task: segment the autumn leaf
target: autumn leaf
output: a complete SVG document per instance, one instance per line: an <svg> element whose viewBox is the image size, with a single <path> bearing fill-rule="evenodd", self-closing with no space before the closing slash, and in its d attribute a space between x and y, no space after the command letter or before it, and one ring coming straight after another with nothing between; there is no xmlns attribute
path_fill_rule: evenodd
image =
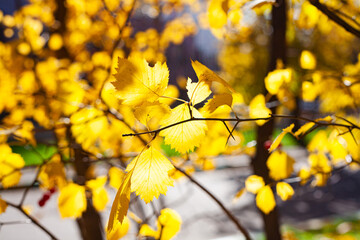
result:
<svg viewBox="0 0 360 240"><path fill-rule="evenodd" d="M111 233L118 226L116 225L120 223L122 224L127 213L129 206L130 201L131 183L131 177L133 172L131 171L126 174L122 183L116 194L115 199L112 205L107 228L107 233Z"/></svg>
<svg viewBox="0 0 360 240"><path fill-rule="evenodd" d="M127 59L118 58L118 64L117 73L114 75L116 80L112 83L115 87L117 91L116 94L119 99L121 99L123 104L134 106L138 105L144 102L154 102L161 96L164 94L168 84L169 72L166 63L162 64L158 61L153 68L149 66L145 59L134 57Z"/></svg>
<svg viewBox="0 0 360 240"><path fill-rule="evenodd" d="M125 172L122 170L116 167L111 167L108 172L109 176L109 185L115 189L119 189L120 185L121 186L123 179L125 175Z"/></svg>
<svg viewBox="0 0 360 240"><path fill-rule="evenodd" d="M305 124L298 129L294 134L294 136L299 137L299 136L304 134L310 130L315 124L314 122L309 122Z"/></svg>
<svg viewBox="0 0 360 240"><path fill-rule="evenodd" d="M269 169L269 174L271 178L275 180L279 180L287 178L290 176L293 170L293 167L295 160L289 156L285 153L285 152L278 150L272 153L269 157L266 164Z"/></svg>
<svg viewBox="0 0 360 240"><path fill-rule="evenodd" d="M207 131L207 126L205 121L192 121L190 122L182 123L164 130L160 132L160 136L164 136L165 143L171 145L171 147L181 153L185 153L189 151L192 151L195 147L199 146L205 136L205 132ZM190 107L186 104L182 104L172 109L170 115L162 121L162 127L167 126L174 123L186 120L191 118L189 111L189 107L192 112L192 116L196 118L202 118L201 113L196 109L191 106Z"/></svg>
<svg viewBox="0 0 360 240"><path fill-rule="evenodd" d="M301 52L300 60L300 64L301 68L306 69L312 70L313 69L316 67L316 58L313 53L307 50L305 50Z"/></svg>
<svg viewBox="0 0 360 240"><path fill-rule="evenodd" d="M260 176L254 175L252 175L248 177L245 182L245 187L247 191L252 193L254 194L258 193L259 190L265 186L265 183L262 177Z"/></svg>
<svg viewBox="0 0 360 240"><path fill-rule="evenodd" d="M161 210L160 215L157 220L157 230L155 230L148 225L147 224L143 224L140 229L139 234L140 235L142 236L153 237L156 239L165 240L169 240L173 238L180 230L182 222L181 218L179 214L173 210L168 208L166 208Z"/></svg>
<svg viewBox="0 0 360 240"><path fill-rule="evenodd" d="M202 102L203 101L211 94L211 91L209 85L205 81L193 82L192 81L189 77L187 81L187 86L186 86L188 98L190 99L190 103L192 103L192 105L195 105Z"/></svg>
<svg viewBox="0 0 360 240"><path fill-rule="evenodd" d="M86 182L86 187L87 187L91 190L92 194L92 198L93 204L95 208L98 211L100 211L104 210L109 199L107 192L104 187L105 184L107 180L107 177L105 176L101 176L94 179L90 180Z"/></svg>
<svg viewBox="0 0 360 240"><path fill-rule="evenodd" d="M284 129L283 129L282 133L278 135L271 145L269 149L269 152L271 152L277 148L281 142L281 141L283 138L287 133L291 133L293 128L294 128L294 124L291 124L291 125Z"/></svg>
<svg viewBox="0 0 360 240"><path fill-rule="evenodd" d="M197 61L192 61L192 66L198 78L199 82L201 82L203 81L210 86L211 86L212 82L217 82L219 83L226 88L231 92L234 93L235 91L226 81L221 78L215 73L204 65Z"/></svg>
<svg viewBox="0 0 360 240"><path fill-rule="evenodd" d="M20 181L21 175L20 169L25 166L25 163L21 155L14 153L12 153L12 150L9 145L5 144L0 144L0 175L1 183L5 189L6 188L11 187L15 185Z"/></svg>
<svg viewBox="0 0 360 240"><path fill-rule="evenodd" d="M265 86L268 92L273 95L278 94L278 93L280 89L283 85L284 83L288 83L291 81L292 77L292 71L289 67L288 69L277 69L271 72L269 72L264 81L265 82Z"/></svg>
<svg viewBox="0 0 360 240"><path fill-rule="evenodd" d="M159 119L164 118L170 113L170 107L167 105L163 103L155 102L154 103L144 102L144 103L134 108L134 114L137 119L143 124L148 127L150 127L151 122L156 122L153 124L157 125L159 121Z"/></svg>
<svg viewBox="0 0 360 240"><path fill-rule="evenodd" d="M276 204L274 195L269 185L267 185L265 186L259 190L256 196L256 204L257 206L263 213L268 214L275 208Z"/></svg>
<svg viewBox="0 0 360 240"><path fill-rule="evenodd" d="M42 166L38 177L42 187L49 189L56 187L61 188L66 185L66 178L64 165L61 161L61 158L59 154L55 154L46 164Z"/></svg>
<svg viewBox="0 0 360 240"><path fill-rule="evenodd" d="M265 97L261 94L259 94L252 99L249 105L249 116L252 118L266 118L270 117L271 112L272 113L270 109L266 107L265 101ZM257 125L262 126L266 122L269 120L256 120Z"/></svg>
<svg viewBox="0 0 360 240"><path fill-rule="evenodd" d="M227 22L227 9L224 9L223 7L224 3L227 3L227 1L223 0L211 0L209 4L208 11L208 18L210 26L217 29L223 27Z"/></svg>
<svg viewBox="0 0 360 240"><path fill-rule="evenodd" d="M5 212L8 205L7 204L0 196L0 214L4 213Z"/></svg>
<svg viewBox="0 0 360 240"><path fill-rule="evenodd" d="M117 240L123 237L127 234L130 227L130 221L128 217L125 217L122 223L121 224L117 224L113 230L111 232L107 231L106 234L106 239L109 240Z"/></svg>
<svg viewBox="0 0 360 240"><path fill-rule="evenodd" d="M233 97L231 94L227 93L222 93L224 94L218 94L214 95L214 97L206 102L203 108L204 111L209 113L213 113L218 107L225 105L229 106L231 109L233 101Z"/></svg>
<svg viewBox="0 0 360 240"><path fill-rule="evenodd" d="M239 199L244 193L246 189L247 188L243 188L239 190L235 195L232 200L233 203L237 202Z"/></svg>
<svg viewBox="0 0 360 240"><path fill-rule="evenodd" d="M80 217L85 210L86 210L87 204L85 193L85 187L74 183L69 183L69 184L61 189L60 192L58 200L58 205L60 213L62 218L70 217L71 218L76 218Z"/></svg>
<svg viewBox="0 0 360 240"><path fill-rule="evenodd" d="M134 159L131 162L127 167L126 171L132 172L131 183L131 191L135 191L146 203L149 203L154 197L158 198L160 194L166 194L168 186L172 186L174 182L170 178L168 172L174 168L170 161L163 155L159 151L152 147L149 147Z"/></svg>
<svg viewBox="0 0 360 240"><path fill-rule="evenodd" d="M289 199L294 195L294 191L290 184L289 184L285 182L278 182L276 185L276 191L278 196L284 201L288 200Z"/></svg>

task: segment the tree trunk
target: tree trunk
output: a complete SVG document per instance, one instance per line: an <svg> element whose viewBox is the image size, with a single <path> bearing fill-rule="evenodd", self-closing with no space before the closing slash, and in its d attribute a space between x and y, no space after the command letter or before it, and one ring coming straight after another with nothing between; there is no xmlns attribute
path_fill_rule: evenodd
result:
<svg viewBox="0 0 360 240"><path fill-rule="evenodd" d="M271 24L273 32L272 37L271 35L270 55L268 71L273 71L276 67L277 61L278 59L285 63L286 61L286 36L285 38L286 30L286 1L282 0L277 0L272 9L272 20ZM269 155L268 150L264 148L264 143L271 138L274 128L274 120L272 119L262 126L257 128L257 145L256 154L252 161L253 170L255 174L263 177L266 184L270 183L269 171L266 164L267 159ZM263 220L266 239L271 240L277 240L281 239L278 209L275 206L275 209L267 215L262 213ZM276 108L271 108L272 112L275 112ZM270 101L276 101L275 96Z"/></svg>

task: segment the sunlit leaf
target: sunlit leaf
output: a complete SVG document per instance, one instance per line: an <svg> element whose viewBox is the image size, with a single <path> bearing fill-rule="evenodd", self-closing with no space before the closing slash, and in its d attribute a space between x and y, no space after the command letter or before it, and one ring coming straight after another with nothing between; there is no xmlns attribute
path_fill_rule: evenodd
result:
<svg viewBox="0 0 360 240"><path fill-rule="evenodd" d="M279 180L287 178L290 176L293 170L293 166L295 161L292 157L288 156L285 152L278 150L272 153L269 157L267 161L267 166L269 169L269 174L271 178L275 180Z"/></svg>
<svg viewBox="0 0 360 240"><path fill-rule="evenodd" d="M86 182L86 187L87 187L91 190L92 194L92 198L93 204L95 208L98 211L100 211L104 210L109 199L107 192L104 187L105 184L107 180L107 177L105 176L101 176L94 179L90 180Z"/></svg>
<svg viewBox="0 0 360 240"><path fill-rule="evenodd" d="M166 194L168 186L173 186L173 181L169 177L168 172L174 168L170 161L163 155L157 150L152 147L145 150L128 165L126 171L132 171L131 184L131 191L135 191L146 203L149 203L154 197L158 198L160 194Z"/></svg>
<svg viewBox="0 0 360 240"><path fill-rule="evenodd" d="M130 199L131 185L131 181L132 171L126 174L121 185L116 194L115 199L112 205L107 228L107 232L110 233L116 229L118 223L122 224L127 213L129 207Z"/></svg>
<svg viewBox="0 0 360 240"><path fill-rule="evenodd" d="M245 182L245 187L247 191L252 193L254 194L258 193L259 190L265 186L265 183L262 177L256 175L252 175L248 177Z"/></svg>
<svg viewBox="0 0 360 240"><path fill-rule="evenodd" d="M147 101L152 102L156 101L158 98L164 94L168 83L169 73L168 69L165 63L161 64L160 62L156 63L154 67L149 66L145 59L138 58L134 58L124 59L119 58L117 72L115 76L116 81L112 82L115 87L117 91L117 96L122 100L124 104L135 106Z"/></svg>
<svg viewBox="0 0 360 240"><path fill-rule="evenodd" d="M140 235L142 236L153 237L156 239L165 240L169 240L173 238L180 230L182 222L181 218L179 214L173 210L168 208L164 208L166 209L162 209L157 221L157 230L155 230L147 224L143 224L140 229L139 234Z"/></svg>
<svg viewBox="0 0 360 240"><path fill-rule="evenodd" d="M312 52L311 52L307 50L303 50L300 57L300 64L301 68L306 69L312 70L313 69L316 67L316 59Z"/></svg>
<svg viewBox="0 0 360 240"><path fill-rule="evenodd" d="M284 201L288 200L289 199L294 195L294 191L290 184L289 184L285 182L278 182L276 185L276 191L278 195Z"/></svg>
<svg viewBox="0 0 360 240"><path fill-rule="evenodd" d="M269 152L271 152L277 148L281 142L281 141L283 138L287 133L291 133L293 128L294 128L294 126L296 125L292 124L291 125L284 129L283 129L282 133L278 135L271 145L269 149Z"/></svg>
<svg viewBox="0 0 360 240"><path fill-rule="evenodd" d="M252 118L266 118L270 117L271 112L272 113L270 109L266 107L265 102L265 97L261 94L258 95L252 99L249 105L249 116ZM262 126L266 122L269 120L256 120L256 123L260 126Z"/></svg>
<svg viewBox="0 0 360 240"><path fill-rule="evenodd" d="M194 105L195 105L205 100L211 93L211 91L209 85L205 81L193 82L192 81L189 77L187 81L187 86L186 86L188 98L189 98L191 103Z"/></svg>
<svg viewBox="0 0 360 240"><path fill-rule="evenodd" d="M257 206L263 213L268 214L275 208L276 204L274 195L269 185L267 185L265 186L259 190L256 196L256 204Z"/></svg>
<svg viewBox="0 0 360 240"><path fill-rule="evenodd" d="M203 108L205 112L213 113L217 108L221 106L226 105L230 107L232 106L233 98L234 97L230 94L228 93L225 93L221 94L217 94L211 99L207 101Z"/></svg>
<svg viewBox="0 0 360 240"><path fill-rule="evenodd" d="M122 170L116 167L111 167L108 172L109 176L109 185L115 189L119 189L123 181L124 175L125 177L125 172Z"/></svg>
<svg viewBox="0 0 360 240"><path fill-rule="evenodd" d="M197 61L192 61L192 66L198 78L199 82L201 82L203 81L210 86L212 82L217 82L219 83L230 91L232 92L236 92L235 91L226 81L221 78L215 73L204 65Z"/></svg>
<svg viewBox="0 0 360 240"><path fill-rule="evenodd" d="M315 124L314 122L309 122L305 124L298 129L294 134L294 136L299 137L299 136L304 134L312 128Z"/></svg>
<svg viewBox="0 0 360 240"><path fill-rule="evenodd" d="M5 212L8 205L7 204L0 196L0 214Z"/></svg>
<svg viewBox="0 0 360 240"><path fill-rule="evenodd" d="M117 224L114 229L110 232L107 231L106 234L106 239L109 240L117 240L123 237L127 234L130 227L130 221L128 217L125 217L122 223L121 224Z"/></svg>
<svg viewBox="0 0 360 240"><path fill-rule="evenodd" d="M61 189L60 192L58 200L58 205L61 216L61 217L65 218L68 217L72 218L76 218L80 217L85 210L86 210L87 204L85 193L85 187L83 186L78 185L74 183L69 183L69 184Z"/></svg>
<svg viewBox="0 0 360 240"><path fill-rule="evenodd" d="M291 81L292 77L292 70L288 68L289 69L277 69L269 73L268 74L265 79L265 86L268 92L274 95L278 93L280 88L282 87L284 83L288 83Z"/></svg>
<svg viewBox="0 0 360 240"><path fill-rule="evenodd" d="M205 133L207 129L206 121L193 121L189 122L183 123L170 128L164 130L160 132L160 136L165 136L165 143L168 144L177 151L181 153L185 153L189 151L192 151L195 147L199 146L205 136ZM182 104L172 109L168 117L162 121L162 126L167 126L174 123L186 120L192 118L190 117L189 106L186 104ZM202 118L202 116L198 110L190 106L192 112L192 116L198 118Z"/></svg>

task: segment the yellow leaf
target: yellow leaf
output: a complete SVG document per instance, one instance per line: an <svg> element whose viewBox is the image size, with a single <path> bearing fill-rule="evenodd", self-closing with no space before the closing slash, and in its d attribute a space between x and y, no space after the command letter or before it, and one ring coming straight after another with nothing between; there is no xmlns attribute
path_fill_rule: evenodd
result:
<svg viewBox="0 0 360 240"><path fill-rule="evenodd" d="M293 128L294 128L294 124L291 124L291 125L284 129L283 129L282 133L278 135L271 145L269 149L269 152L271 152L276 149L281 142L281 141L283 138L287 133L291 133Z"/></svg>
<svg viewBox="0 0 360 240"><path fill-rule="evenodd" d="M60 156L61 155L57 154L53 156L51 160L44 165L42 167L40 171L39 176L38 178L41 183L42 188L50 189L54 187L57 187L61 189L62 187L66 185L66 177L65 172L64 165L61 161Z"/></svg>
<svg viewBox="0 0 360 240"><path fill-rule="evenodd" d="M319 152L319 153L314 154L314 153L309 155L308 159L311 169L316 173L318 172L323 173L330 173L331 171L331 167L329 164L329 163L328 159L324 153Z"/></svg>
<svg viewBox="0 0 360 240"><path fill-rule="evenodd" d="M302 81L302 96L303 100L307 102L311 102L315 100L319 93L317 87L313 83L308 81L304 81L303 83Z"/></svg>
<svg viewBox="0 0 360 240"><path fill-rule="evenodd" d="M256 199L256 204L259 209L264 213L267 214L269 213L275 208L276 204L275 200L274 195L269 185L264 186L266 187L261 188L257 194Z"/></svg>
<svg viewBox="0 0 360 240"><path fill-rule="evenodd" d="M7 207L7 203L0 197L0 214L5 212Z"/></svg>
<svg viewBox="0 0 360 240"><path fill-rule="evenodd" d="M307 149L311 152L317 151L322 152L328 152L329 150L329 144L327 134L325 130L319 130L316 134L311 140L307 146Z"/></svg>
<svg viewBox="0 0 360 240"><path fill-rule="evenodd" d="M269 157L267 161L267 166L269 169L269 174L271 178L275 180L279 180L287 178L290 176L293 170L293 167L295 160L286 154L285 152L277 150L272 153Z"/></svg>
<svg viewBox="0 0 360 240"><path fill-rule="evenodd" d="M192 66L198 78L199 82L201 82L203 81L210 86L211 86L212 82L217 82L224 86L225 87L230 91L234 93L235 91L226 81L221 78L211 70L209 69L204 65L197 61L192 61Z"/></svg>
<svg viewBox="0 0 360 240"><path fill-rule="evenodd" d="M69 184L61 189L60 192L58 200L58 205L61 216L63 218L67 217L76 218L80 217L85 209L86 211L87 203L85 193L85 187L83 186L78 185L74 183L69 183Z"/></svg>
<svg viewBox="0 0 360 240"><path fill-rule="evenodd" d="M265 98L261 93L253 98L249 105L249 116L252 118L265 118L270 117L271 112L272 113L270 109L266 107L265 100ZM256 123L260 126L262 126L266 122L269 120L256 120Z"/></svg>
<svg viewBox="0 0 360 240"><path fill-rule="evenodd" d="M151 103L148 102L144 102L144 103L136 107L135 106L134 114L137 119L143 124L148 127L150 127L150 121L154 120L154 118L158 120L155 124L159 121L159 119L165 118L170 112L170 109L168 105L161 103L157 102Z"/></svg>
<svg viewBox="0 0 360 240"><path fill-rule="evenodd" d="M95 179L87 181L86 183L86 187L88 187L92 192L92 198L93 204L95 208L97 211L101 211L104 210L109 199L107 192L104 187L105 184L107 180L107 177L105 176L100 176Z"/></svg>
<svg viewBox="0 0 360 240"><path fill-rule="evenodd" d="M211 91L209 86L205 81L193 82L189 77L187 81L187 86L186 86L188 98L189 98L192 105L195 105L205 100L211 93Z"/></svg>
<svg viewBox="0 0 360 240"><path fill-rule="evenodd" d="M131 181L132 171L126 174L122 183L116 194L114 202L113 202L109 218L107 229L107 233L111 233L114 229L116 229L118 223L123 223L124 218L126 215L129 207L130 199L131 185Z"/></svg>
<svg viewBox="0 0 360 240"><path fill-rule="evenodd" d="M303 168L299 171L298 175L301 179L301 180L300 184L303 185L310 179L311 175L309 170L304 168Z"/></svg>
<svg viewBox="0 0 360 240"><path fill-rule="evenodd" d="M309 69L309 70L317 68L316 67L316 59L312 52L311 52L307 50L303 50L300 57L300 64L301 68L305 69Z"/></svg>
<svg viewBox="0 0 360 240"><path fill-rule="evenodd" d="M269 93L274 95L278 93L280 88L282 87L284 83L288 83L291 81L292 77L292 70L288 68L289 69L278 69L271 72L269 72L264 81L265 82L265 86L267 90Z"/></svg>
<svg viewBox="0 0 360 240"><path fill-rule="evenodd" d="M158 219L158 230L161 230L161 236L160 240L169 240L173 238L179 231L181 226L182 221L180 215L175 211L171 209L167 208L161 210L160 215ZM161 227L162 229L159 228Z"/></svg>
<svg viewBox="0 0 360 240"><path fill-rule="evenodd" d="M107 230L106 235L106 239L109 240L117 240L123 237L127 234L130 227L130 222L128 218L129 217L125 217L122 223L121 224L117 224L113 230L114 231L108 232Z"/></svg>
<svg viewBox="0 0 360 240"><path fill-rule="evenodd" d="M169 73L166 63L162 64L158 61L153 68L149 66L145 59L134 57L135 58L123 59L119 58L117 72L115 75L116 81L112 82L116 89L118 98L123 99L123 104L135 106L140 104L146 101L151 102L155 101L164 94L168 83Z"/></svg>
<svg viewBox="0 0 360 240"><path fill-rule="evenodd" d="M233 198L232 202L234 203L235 202L242 196L246 189L244 188L241 189L237 192Z"/></svg>
<svg viewBox="0 0 360 240"><path fill-rule="evenodd" d="M262 177L256 175L252 175L248 177L245 182L245 187L247 191L252 193L254 194L258 193L259 190L265 186L265 183Z"/></svg>
<svg viewBox="0 0 360 240"><path fill-rule="evenodd" d="M167 105L170 105L174 102L175 98L179 97L179 91L177 87L173 85L168 85L163 96L167 98L159 98L159 100L158 101Z"/></svg>
<svg viewBox="0 0 360 240"><path fill-rule="evenodd" d="M223 7L225 0L211 0L211 1L208 8L208 17L209 23L212 28L220 28L224 26L227 22L227 14Z"/></svg>
<svg viewBox="0 0 360 240"><path fill-rule="evenodd" d="M135 191L146 203L149 203L155 196L157 199L160 194L166 194L168 186L173 186L173 181L169 177L168 172L174 168L170 161L163 155L157 150L152 147L150 147L138 155L135 159L134 158L131 162L127 167L126 171L130 172L131 170L133 173L131 179L131 191Z"/></svg>
<svg viewBox="0 0 360 240"><path fill-rule="evenodd" d="M21 176L21 172L19 171L15 171L9 174L8 174L1 179L1 182L4 188L8 188L17 185L19 183Z"/></svg>
<svg viewBox="0 0 360 240"><path fill-rule="evenodd" d="M142 236L152 237L156 239L165 240L169 240L173 238L179 231L181 227L182 222L181 218L179 214L173 210L168 208L164 208L166 209L162 209L157 221L157 230L155 230L148 225L147 224L143 224L139 232L139 235Z"/></svg>
<svg viewBox="0 0 360 240"><path fill-rule="evenodd" d="M309 122L305 124L298 129L294 134L296 137L300 137L299 136L304 134L314 126L316 124L313 122Z"/></svg>
<svg viewBox="0 0 360 240"><path fill-rule="evenodd" d="M284 182L279 182L278 184L277 182L276 189L277 193L283 201L285 201L289 199L293 196L294 192L293 188L288 183Z"/></svg>
<svg viewBox="0 0 360 240"><path fill-rule="evenodd" d="M111 167L108 172L110 180L109 181L109 185L114 188L118 190L121 185L121 184L123 181L124 175L125 177L125 172L120 169L116 167Z"/></svg>
<svg viewBox="0 0 360 240"><path fill-rule="evenodd" d="M171 147L181 153L185 153L189 151L192 151L195 147L199 146L205 136L205 133L207 129L206 121L192 121L190 122L182 123L164 130L160 132L160 136L164 136L165 143L171 145ZM189 106L186 104L182 104L172 109L168 117L164 119L161 125L164 127L174 123L190 119ZM202 116L198 110L190 106L192 113L193 117L202 118Z"/></svg>
<svg viewBox="0 0 360 240"><path fill-rule="evenodd" d="M223 105L226 105L230 107L232 106L233 98L233 97L231 94L227 93L224 93L222 94L213 95L215 96L213 98L207 101L203 108L206 112L212 113L219 107Z"/></svg>

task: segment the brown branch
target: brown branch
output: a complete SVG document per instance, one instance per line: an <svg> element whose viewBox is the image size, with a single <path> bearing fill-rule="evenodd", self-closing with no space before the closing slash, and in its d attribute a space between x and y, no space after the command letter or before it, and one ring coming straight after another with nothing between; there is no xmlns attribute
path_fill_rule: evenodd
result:
<svg viewBox="0 0 360 240"><path fill-rule="evenodd" d="M360 38L360 31L349 24L344 20L332 11L325 5L319 2L319 0L309 0L309 2L330 19L336 23L347 31L351 33L357 37Z"/></svg>
<svg viewBox="0 0 360 240"><path fill-rule="evenodd" d="M175 169L183 174L193 183L203 190L209 197L213 199L224 212L237 227L239 230L239 231L243 233L244 237L248 240L252 239L251 238L248 232L240 223L232 213L225 207L223 203L208 190L196 180L182 169L174 165L173 165Z"/></svg>
<svg viewBox="0 0 360 240"><path fill-rule="evenodd" d="M17 209L18 210L30 220L34 224L44 231L51 239L55 240L59 239L56 237L46 228L37 220L23 210L22 207L6 201L7 205L11 206L12 207Z"/></svg>

